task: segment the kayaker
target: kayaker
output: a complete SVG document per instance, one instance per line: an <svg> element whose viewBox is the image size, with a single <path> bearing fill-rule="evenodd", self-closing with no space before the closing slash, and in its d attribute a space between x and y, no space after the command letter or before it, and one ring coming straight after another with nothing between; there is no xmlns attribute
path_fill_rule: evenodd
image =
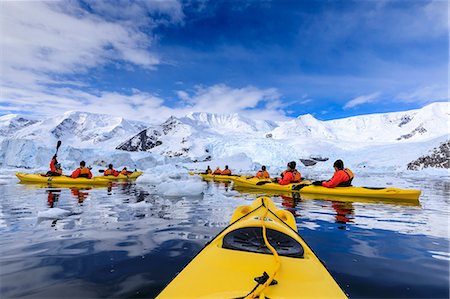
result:
<svg viewBox="0 0 450 299"><path fill-rule="evenodd" d="M217 169L211 174L215 175L219 175L223 172L220 170L220 167L215 168Z"/></svg>
<svg viewBox="0 0 450 299"><path fill-rule="evenodd" d="M326 187L329 188L340 187L344 187L351 186L351 183L354 177L354 176L350 169L346 168L344 170L344 164L342 160L339 159L334 162L333 166L335 170L333 177L330 180L326 181L317 181L313 182L313 185Z"/></svg>
<svg viewBox="0 0 450 299"><path fill-rule="evenodd" d="M124 167L121 171L120 174L127 175L134 173L132 171L128 171L127 168L128 167Z"/></svg>
<svg viewBox="0 0 450 299"><path fill-rule="evenodd" d="M81 161L80 163L80 167L76 169L76 170L72 172L71 177L74 178L82 177L91 179L92 178L92 174L89 168L85 167L85 161Z"/></svg>
<svg viewBox="0 0 450 299"><path fill-rule="evenodd" d="M212 172L212 171L209 165L208 165L206 170L205 170L204 174L211 174Z"/></svg>
<svg viewBox="0 0 450 299"><path fill-rule="evenodd" d="M62 175L62 171L60 163L58 163L56 155L54 155L50 163L50 171L47 172L47 176L60 176Z"/></svg>
<svg viewBox="0 0 450 299"><path fill-rule="evenodd" d="M292 183L296 183L301 181L301 176L300 172L296 170L296 161L292 161L287 164L287 169L281 174L281 178L277 182L281 185L286 185Z"/></svg>
<svg viewBox="0 0 450 299"><path fill-rule="evenodd" d="M112 175L117 177L120 173L117 170L113 169L113 164L109 164L108 169L104 171L104 176Z"/></svg>
<svg viewBox="0 0 450 299"><path fill-rule="evenodd" d="M228 165L225 165L225 169L221 172L221 175L231 175L231 171L228 167Z"/></svg>
<svg viewBox="0 0 450 299"><path fill-rule="evenodd" d="M270 176L268 172L266 171L266 167L264 164L258 172L257 171L256 177L262 179L266 178L270 178Z"/></svg>

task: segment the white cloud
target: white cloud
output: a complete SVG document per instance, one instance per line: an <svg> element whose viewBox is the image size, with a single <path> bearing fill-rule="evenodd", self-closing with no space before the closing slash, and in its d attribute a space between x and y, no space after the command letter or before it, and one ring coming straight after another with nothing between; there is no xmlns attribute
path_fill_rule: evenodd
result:
<svg viewBox="0 0 450 299"><path fill-rule="evenodd" d="M241 88L232 88L224 84L219 84L207 87L198 86L193 95L191 96L185 91L182 92L178 91L178 97L189 105L179 110L183 111L196 111L216 113L238 113L260 119L270 119L279 120L285 118L285 113L281 110L284 106L280 99L280 94L275 88L261 89L252 86L248 86Z"/></svg>
<svg viewBox="0 0 450 299"><path fill-rule="evenodd" d="M379 92L375 92L377 93L374 93L367 95L360 96L349 101L345 104L343 108L345 109L352 108L356 106L364 104L373 102L378 98L381 93Z"/></svg>
<svg viewBox="0 0 450 299"><path fill-rule="evenodd" d="M435 84L435 85L424 86L409 92L403 92L397 95L396 99L403 102L428 103L443 100L450 100L448 86Z"/></svg>
<svg viewBox="0 0 450 299"><path fill-rule="evenodd" d="M66 6L64 2L20 2L16 1L6 2L2 1L1 6L1 33L0 46L2 50L1 62L2 84L15 85L41 84L51 82L54 75L80 73L92 68L114 61L119 61L150 69L161 62L159 58L149 50L152 43L152 36L139 31L136 26L127 22L111 22L101 18L97 15L89 13L71 5ZM165 5L153 1L162 12L169 10L171 1ZM178 19L183 18L179 13L174 15ZM127 10L122 7L122 12Z"/></svg>
<svg viewBox="0 0 450 299"><path fill-rule="evenodd" d="M95 91L91 92L82 91L78 89L52 87L54 88L19 88L5 87L1 89L0 106L0 114L13 112L38 114L46 116L60 114L69 110L82 111L96 113L104 113L136 120L148 121L149 119L157 121L165 121L170 115L181 117L193 111L217 113L239 113L257 119L279 120L286 119L285 113L281 109L281 105L277 91L273 89L259 89L255 87L247 87L235 89L222 84L209 87L198 88L195 94L191 97L187 91L177 91L183 102L177 107L172 108L165 105L164 100L158 96L135 89L129 94L114 92Z"/></svg>

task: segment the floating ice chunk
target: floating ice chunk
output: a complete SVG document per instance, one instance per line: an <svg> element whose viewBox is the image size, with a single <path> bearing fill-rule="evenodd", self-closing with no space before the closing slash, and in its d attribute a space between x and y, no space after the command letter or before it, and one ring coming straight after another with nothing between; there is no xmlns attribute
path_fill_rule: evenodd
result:
<svg viewBox="0 0 450 299"><path fill-rule="evenodd" d="M67 216L72 213L70 211L58 208L52 208L45 211L39 211L38 214L38 218L45 219L57 219L62 218Z"/></svg>
<svg viewBox="0 0 450 299"><path fill-rule="evenodd" d="M157 187L157 191L162 194L166 196L190 196L199 195L203 193L206 185L204 182L194 179L190 179L188 180L172 180L160 183Z"/></svg>

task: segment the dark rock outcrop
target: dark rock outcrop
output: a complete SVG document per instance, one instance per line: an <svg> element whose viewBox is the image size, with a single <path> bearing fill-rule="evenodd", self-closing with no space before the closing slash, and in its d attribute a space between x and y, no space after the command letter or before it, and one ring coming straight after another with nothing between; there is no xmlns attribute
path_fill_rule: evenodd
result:
<svg viewBox="0 0 450 299"><path fill-rule="evenodd" d="M412 137L417 134L423 134L427 132L427 130L422 126L424 125L420 125L420 126L416 128L408 134L403 135L398 138L397 139L397 140L408 139Z"/></svg>
<svg viewBox="0 0 450 299"><path fill-rule="evenodd" d="M427 168L427 167L450 169L450 139L449 141L442 143L440 146L433 149L431 154L424 156L420 157L416 160L408 163L407 168L409 170L417 170Z"/></svg>
<svg viewBox="0 0 450 299"><path fill-rule="evenodd" d="M116 147L116 149L128 151L146 151L155 147L163 143L157 139L162 135L158 130L147 129L142 131L130 139Z"/></svg>
<svg viewBox="0 0 450 299"><path fill-rule="evenodd" d="M310 159L300 159L301 162L306 166L312 166L316 164L318 162Z"/></svg>

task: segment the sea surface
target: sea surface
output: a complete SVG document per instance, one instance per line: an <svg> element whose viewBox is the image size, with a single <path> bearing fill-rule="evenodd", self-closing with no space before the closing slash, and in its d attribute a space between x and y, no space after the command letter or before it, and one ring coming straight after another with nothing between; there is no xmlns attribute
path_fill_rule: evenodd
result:
<svg viewBox="0 0 450 299"><path fill-rule="evenodd" d="M203 193L191 196L165 196L157 189L157 184L144 183L115 184L107 188L67 188L19 184L15 179L3 180L0 189L0 298L154 298L195 255L227 225L235 208L240 205L250 204L256 196L265 194L233 189L233 184L205 182ZM335 279L350 298L449 298L449 216L450 184L448 178L420 179L405 177L366 176L362 181L372 186L389 185L423 190L418 202L380 202L364 199L303 198L290 194L269 194L277 206L290 211L295 216L299 233L323 262ZM176 181L172 184L186 184L190 181ZM299 297L303 288L299 285Z"/></svg>

